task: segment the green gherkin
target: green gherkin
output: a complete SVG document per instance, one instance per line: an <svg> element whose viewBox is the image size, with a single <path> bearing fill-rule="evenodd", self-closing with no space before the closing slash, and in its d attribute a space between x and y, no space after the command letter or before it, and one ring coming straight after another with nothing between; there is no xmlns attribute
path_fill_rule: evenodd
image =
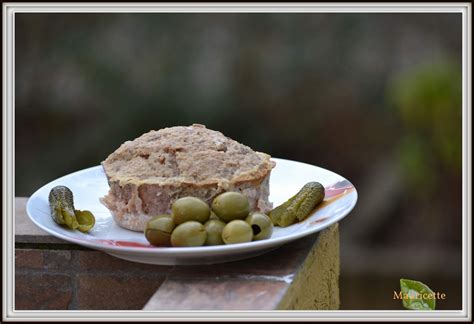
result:
<svg viewBox="0 0 474 324"><path fill-rule="evenodd" d="M51 214L56 223L64 225L72 229L76 229L79 225L76 218L75 214L75 210L73 202L73 195L72 191L68 188L64 186L57 186L52 188L49 195L49 202L50 206Z"/></svg>
<svg viewBox="0 0 474 324"><path fill-rule="evenodd" d="M88 232L95 225L95 216L89 211L76 210L74 207L72 190L64 186L57 186L52 188L49 194L49 204L52 218L57 224L64 225L74 230L77 229L82 232Z"/></svg>
<svg viewBox="0 0 474 324"><path fill-rule="evenodd" d="M302 191L302 195L304 195L304 199L301 200L296 211L296 216L300 222L301 221L304 220L309 214L317 205L323 201L325 195L325 191L324 186L317 182L310 182L303 187Z"/></svg>
<svg viewBox="0 0 474 324"><path fill-rule="evenodd" d="M90 211L86 210L75 210L75 214L78 224L78 225L77 229L82 232L85 233L89 232L95 224L95 218L93 214Z"/></svg>
<svg viewBox="0 0 474 324"><path fill-rule="evenodd" d="M317 205L323 201L325 194L324 186L317 182L309 182L294 196L281 205L272 210L269 214L274 224L283 227L293 224L296 220L300 221L304 220L315 207Z"/></svg>
<svg viewBox="0 0 474 324"><path fill-rule="evenodd" d="M287 209L289 206L293 201L297 195L295 195L288 200L284 203L270 211L268 215L269 215L274 225L279 225L281 224L283 215L287 212Z"/></svg>

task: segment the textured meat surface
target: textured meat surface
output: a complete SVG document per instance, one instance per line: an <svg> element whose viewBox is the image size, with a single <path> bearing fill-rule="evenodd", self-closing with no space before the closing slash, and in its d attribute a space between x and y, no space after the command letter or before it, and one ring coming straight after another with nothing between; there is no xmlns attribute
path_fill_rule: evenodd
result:
<svg viewBox="0 0 474 324"><path fill-rule="evenodd" d="M132 230L142 231L149 218L160 213L169 213L171 204L177 199L184 196L193 196L201 198L209 203L219 194L226 191L238 191L247 196L253 210L268 211L272 207L268 200L270 173L275 164L267 154L254 151L248 147L226 137L222 133L208 129L201 125L195 124L188 127L179 126L149 132L132 141L125 142L102 163L110 185L109 193L101 199L102 203L109 208L118 224Z"/></svg>
<svg viewBox="0 0 474 324"><path fill-rule="evenodd" d="M251 180L266 174L274 165L267 154L254 151L250 148L224 136L222 133L208 129L201 125L195 124L188 127L180 126L167 128L156 131L151 131L132 141L125 142L102 163L107 175L112 182L116 180L124 182L159 184L168 183L190 183L200 185Z"/></svg>

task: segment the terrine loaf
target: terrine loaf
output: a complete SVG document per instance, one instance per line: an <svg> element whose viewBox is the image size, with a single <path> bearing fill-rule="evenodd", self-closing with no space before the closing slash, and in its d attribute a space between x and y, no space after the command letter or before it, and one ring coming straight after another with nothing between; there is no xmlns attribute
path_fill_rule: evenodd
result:
<svg viewBox="0 0 474 324"><path fill-rule="evenodd" d="M125 142L102 163L110 188L108 194L100 200L111 212L119 225L130 230L143 231L146 223L153 216L170 212L172 203L180 197L194 196L211 203L213 198L226 191L235 191L244 194L249 200L251 209L266 212L273 207L269 200L269 178L272 169L275 165L268 154L258 152L225 136L220 132L208 129L199 123L186 127L182 126L172 127L146 133L132 141Z"/></svg>

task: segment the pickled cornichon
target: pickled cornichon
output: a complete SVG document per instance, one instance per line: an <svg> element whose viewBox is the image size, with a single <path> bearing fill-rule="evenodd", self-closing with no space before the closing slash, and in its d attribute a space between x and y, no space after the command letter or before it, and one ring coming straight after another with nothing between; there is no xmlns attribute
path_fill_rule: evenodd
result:
<svg viewBox="0 0 474 324"><path fill-rule="evenodd" d="M287 209L295 198L297 196L295 195L279 206L275 208L268 213L274 225L280 225L282 217L287 211Z"/></svg>
<svg viewBox="0 0 474 324"><path fill-rule="evenodd" d="M325 194L325 190L323 185L317 182L310 182L303 186L303 187L297 194L281 205L272 210L269 215L274 225L285 227L291 225L296 221L300 221L304 220L315 207L317 205L323 201Z"/></svg>
<svg viewBox="0 0 474 324"><path fill-rule="evenodd" d="M79 224L77 228L80 231L84 233L90 231L95 224L95 218L91 212L87 210L75 210L75 214L78 224Z"/></svg>
<svg viewBox="0 0 474 324"><path fill-rule="evenodd" d="M64 186L57 186L52 188L49 195L49 201L51 213L53 220L57 223L61 225L65 225L72 229L76 229L79 225L76 218L75 214L75 210L73 200L73 195L72 191L68 188Z"/></svg>
<svg viewBox="0 0 474 324"><path fill-rule="evenodd" d="M77 229L82 232L87 232L95 225L95 219L93 215L90 211L83 211L74 209L73 195L72 191L65 186L57 186L52 188L49 194L49 204L52 218L57 224L64 225L73 230Z"/></svg>

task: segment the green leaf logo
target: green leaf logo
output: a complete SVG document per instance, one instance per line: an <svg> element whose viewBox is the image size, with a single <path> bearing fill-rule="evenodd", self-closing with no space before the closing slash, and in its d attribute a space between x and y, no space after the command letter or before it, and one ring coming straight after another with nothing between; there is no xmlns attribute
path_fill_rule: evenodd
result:
<svg viewBox="0 0 474 324"><path fill-rule="evenodd" d="M412 280L404 279L400 279L400 286L402 295L404 296L403 301L403 305L406 309L417 310L435 310L436 303L435 294L429 287L421 282Z"/></svg>

